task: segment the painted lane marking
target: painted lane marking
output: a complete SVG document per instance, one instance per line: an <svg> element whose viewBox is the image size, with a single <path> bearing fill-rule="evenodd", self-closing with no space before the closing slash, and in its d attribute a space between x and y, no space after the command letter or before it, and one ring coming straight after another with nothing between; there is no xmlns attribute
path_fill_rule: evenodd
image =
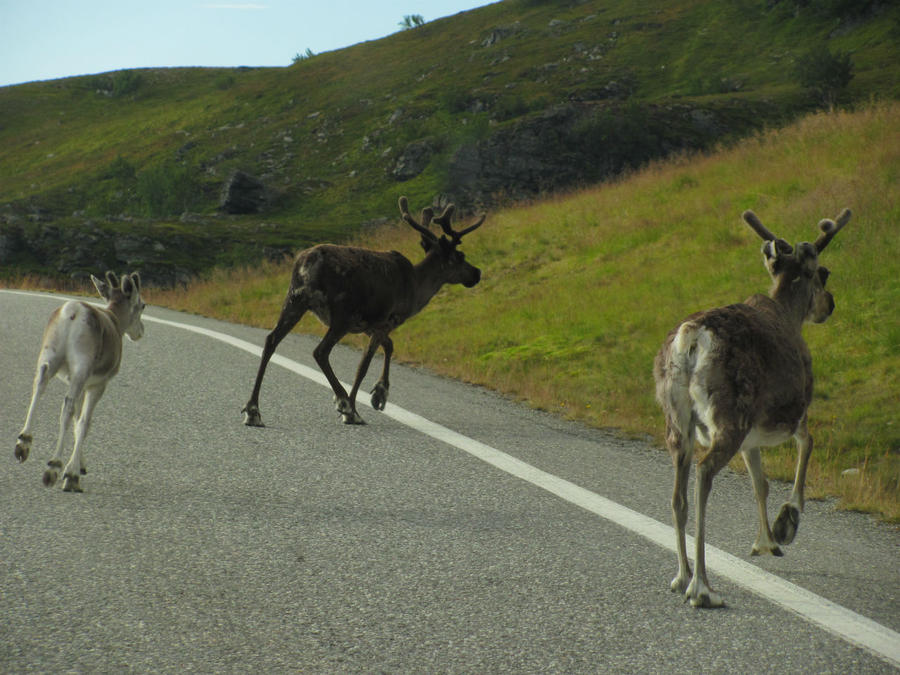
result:
<svg viewBox="0 0 900 675"><path fill-rule="evenodd" d="M718 574L770 601L794 612L845 640L870 651L900 668L900 634L871 620L712 546L706 544L707 565ZM673 528L552 474L539 469L492 447L470 438L388 402L382 413L402 424L465 452L505 472L543 489L558 497L636 533L675 553ZM152 317L144 317L149 320L198 333L221 341L260 357L263 349L251 343L220 332ZM270 361L330 389L327 380L320 371L275 354ZM693 549L693 538L688 535L688 549ZM361 400L364 405L372 407L367 401ZM349 391L350 385L342 383Z"/></svg>
<svg viewBox="0 0 900 675"><path fill-rule="evenodd" d="M706 548L707 564L715 573L775 604L791 611L842 639L865 649L900 669L900 634L891 629L708 544ZM675 552L673 528L561 478L530 465L514 457L388 402L382 414L417 431L465 452L496 468L545 490L558 497L635 533L666 549ZM144 320L196 333L219 341L260 357L263 349L244 340L214 330L145 315ZM325 387L331 387L320 371L276 354L269 361ZM1 291L11 293L59 298L45 294L16 291ZM688 551L693 549L693 537L687 536ZM365 400L358 402L371 407Z"/></svg>

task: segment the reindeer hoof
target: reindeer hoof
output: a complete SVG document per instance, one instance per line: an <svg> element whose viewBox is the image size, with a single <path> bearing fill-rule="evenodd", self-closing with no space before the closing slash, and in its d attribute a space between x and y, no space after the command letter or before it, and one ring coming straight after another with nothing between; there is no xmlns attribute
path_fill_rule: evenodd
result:
<svg viewBox="0 0 900 675"><path fill-rule="evenodd" d="M80 480L77 474L67 474L64 476L63 491L68 492L84 492L80 485Z"/></svg>
<svg viewBox="0 0 900 675"><path fill-rule="evenodd" d="M47 487L52 487L58 481L59 472L62 468L62 463L58 460L50 460L48 463L48 468L44 473L42 478L43 484Z"/></svg>
<svg viewBox="0 0 900 675"><path fill-rule="evenodd" d="M798 508L789 503L785 503L782 507L773 527L773 535L776 541L780 544L788 545L792 542L796 534L799 524L800 514Z"/></svg>
<svg viewBox="0 0 900 675"><path fill-rule="evenodd" d="M366 423L356 411L352 411L351 413L342 413L342 420L343 424L352 425L365 425Z"/></svg>
<svg viewBox="0 0 900 675"><path fill-rule="evenodd" d="M695 597L690 597L690 605L695 608L701 608L712 609L725 607L725 603L721 596L711 591Z"/></svg>
<svg viewBox="0 0 900 675"><path fill-rule="evenodd" d="M784 553L779 546L775 545L767 547L762 547L755 544L751 551L751 556L758 556L766 554L770 554L776 557L783 557Z"/></svg>
<svg viewBox="0 0 900 675"><path fill-rule="evenodd" d="M719 594L714 592L705 583L698 581L696 576L690 583L685 592L685 600L689 600L692 607L697 608L719 608L725 606L724 600Z"/></svg>
<svg viewBox="0 0 900 675"><path fill-rule="evenodd" d="M30 452L30 445L33 437L25 435L20 435L17 440L14 453L15 457L20 463L26 460Z"/></svg>
<svg viewBox="0 0 900 675"><path fill-rule="evenodd" d="M388 390L385 386L378 382L371 391L371 404L373 408L378 411L383 411L386 405Z"/></svg>
<svg viewBox="0 0 900 675"><path fill-rule="evenodd" d="M681 576L676 576L672 581L670 585L670 591L680 594L684 594L689 584L689 579Z"/></svg>
<svg viewBox="0 0 900 675"><path fill-rule="evenodd" d="M244 414L243 423L248 426L264 427L258 407L249 405L244 407L241 412Z"/></svg>
<svg viewBox="0 0 900 675"><path fill-rule="evenodd" d="M335 397L335 405L337 412L341 415L343 424L354 425L363 425L365 423L356 411L354 406L349 399L345 398L339 399Z"/></svg>

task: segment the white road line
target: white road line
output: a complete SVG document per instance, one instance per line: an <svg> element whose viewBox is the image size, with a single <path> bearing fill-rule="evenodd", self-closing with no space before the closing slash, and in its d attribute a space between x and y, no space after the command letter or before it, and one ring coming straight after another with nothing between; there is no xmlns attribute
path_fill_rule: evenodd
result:
<svg viewBox="0 0 900 675"><path fill-rule="evenodd" d="M775 604L791 610L810 622L900 668L900 634L880 624L712 546L706 544L707 565L709 569ZM675 551L673 528L554 475L532 466L514 457L388 402L383 414L426 435L457 448L499 469L545 490L569 502L635 533L671 551ZM259 357L263 350L252 343L217 331L145 315L144 320L185 330L218 340ZM270 361L328 388L328 382L320 371L275 354ZM688 550L693 549L693 541L688 541ZM21 294L31 294L17 291L3 291Z"/></svg>
<svg viewBox="0 0 900 675"><path fill-rule="evenodd" d="M707 544L706 551L708 568L720 575L770 601L794 612L843 639L868 650L900 668L900 634L867 618ZM541 470L499 450L470 438L388 402L382 414L435 439L462 450L487 463L642 536L667 549L675 551L673 528L554 475ZM189 325L145 316L148 320L198 333L222 341L259 357L263 349L246 341L215 331ZM320 371L275 354L270 361L326 387L331 387ZM688 541L689 550L693 548L693 541Z"/></svg>

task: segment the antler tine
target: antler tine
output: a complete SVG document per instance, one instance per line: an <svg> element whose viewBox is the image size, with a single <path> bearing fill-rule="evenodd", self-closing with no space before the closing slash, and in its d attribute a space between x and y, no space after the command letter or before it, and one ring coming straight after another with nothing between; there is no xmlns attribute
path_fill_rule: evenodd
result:
<svg viewBox="0 0 900 675"><path fill-rule="evenodd" d="M746 210L742 215L746 223L764 240L768 242L773 242L776 251L780 254L785 254L789 255L793 253L793 247L786 241L776 236L765 226L761 222L754 212L750 210Z"/></svg>
<svg viewBox="0 0 900 675"><path fill-rule="evenodd" d="M764 226L754 212L749 209L743 212L742 216L744 220L760 237L766 241L775 241L777 238L769 229Z"/></svg>
<svg viewBox="0 0 900 675"><path fill-rule="evenodd" d="M409 211L407 196L401 196L398 201L398 205L402 216L404 220L411 218Z"/></svg>
<svg viewBox="0 0 900 675"><path fill-rule="evenodd" d="M460 238L476 229L482 225L486 218L486 214L482 214L478 221L472 225L458 233L458 237Z"/></svg>
<svg viewBox="0 0 900 675"><path fill-rule="evenodd" d="M422 227L427 229L432 221L434 214L433 209L427 207L422 210Z"/></svg>
<svg viewBox="0 0 900 675"><path fill-rule="evenodd" d="M426 226L424 227L416 221L409 212L408 201L405 196L401 196L398 202L402 218L406 222L426 238L432 241L436 241L437 237L427 227L431 220L433 213L430 208L423 209L423 216Z"/></svg>
<svg viewBox="0 0 900 675"><path fill-rule="evenodd" d="M820 221L819 226L822 233L816 240L814 245L819 253L823 251L831 240L849 221L852 214L849 208L844 208L841 213L837 216L836 221L827 218Z"/></svg>
<svg viewBox="0 0 900 675"><path fill-rule="evenodd" d="M455 205L450 202L444 209L440 216L435 218L434 222L440 225L445 234L452 237L456 237L456 233L452 230L451 223L452 216L455 210Z"/></svg>
<svg viewBox="0 0 900 675"><path fill-rule="evenodd" d="M452 237L454 241L458 243L464 235L468 234L482 225L486 217L483 213L479 220L472 225L458 232L453 230L450 224L451 215L455 209L455 205L449 204L439 219L435 219L442 227L445 233Z"/></svg>

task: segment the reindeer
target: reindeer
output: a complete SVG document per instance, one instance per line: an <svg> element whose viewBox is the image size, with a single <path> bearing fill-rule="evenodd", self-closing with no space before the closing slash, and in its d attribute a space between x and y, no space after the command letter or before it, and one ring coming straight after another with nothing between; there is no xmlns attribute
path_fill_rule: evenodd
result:
<svg viewBox="0 0 900 675"><path fill-rule="evenodd" d="M801 334L804 322L823 323L835 309L832 295L824 289L829 272L817 259L837 232L850 220L850 211L845 208L835 221L824 219L818 224L822 232L813 244L805 242L793 247L767 229L752 211L744 211L743 218L765 242L762 248L765 265L773 281L770 296L752 295L746 302L692 314L675 327L668 335L654 362L656 397L666 416L666 443L672 458L675 474L672 504L679 568L670 589L684 594L694 607L721 607L725 601L709 587L705 562L705 518L707 501L714 476L740 450L750 475L758 507L759 530L750 555L784 555L779 545L789 545L794 539L804 505L804 483L813 441L808 430L807 413L813 394L812 358ZM789 501L783 505L772 530L769 526L766 508L768 485L761 466L760 446L773 446L793 437L799 447L796 474ZM687 485L695 440L709 450L698 460L695 484L696 533L695 570L692 575L686 552Z"/></svg>
<svg viewBox="0 0 900 675"><path fill-rule="evenodd" d="M102 308L78 301L68 301L52 313L44 332L33 384L32 396L23 428L18 436L14 453L18 462L24 462L29 455L33 439L32 425L37 403L49 381L56 375L69 384L61 411L56 449L43 476L43 485L50 487L56 483L62 464L63 447L72 419L76 418L73 453L65 466L63 490L74 492L83 492L79 476L87 474L82 453L94 409L111 378L117 374L121 362L123 334L136 341L142 337L144 331L141 315L145 305L140 296L140 278L137 272L122 277L121 284L113 272L107 270L104 281L90 275L95 287L108 304Z"/></svg>
<svg viewBox="0 0 900 675"><path fill-rule="evenodd" d="M397 251L381 252L354 247L323 244L302 251L295 257L290 284L277 324L267 337L250 399L242 410L245 425L264 427L258 405L260 388L267 365L278 344L291 331L307 310L311 310L328 329L312 354L334 391L336 409L345 424L365 424L356 410L356 395L374 354L380 345L384 353L383 372L371 392L371 405L376 410L384 410L389 390L389 368L393 345L390 334L396 327L422 310L445 283L460 284L470 289L480 281L480 270L467 262L459 247L462 237L481 226L486 216L459 232L450 227L455 205L449 204L440 216L435 217L431 208L423 209L421 225L410 215L406 197L400 197L399 204L402 219L420 233L425 257L415 265ZM364 333L371 338L360 362L349 396L335 375L329 361L329 354L336 343L348 333ZM439 238L428 228L432 221L441 226L444 235Z"/></svg>

